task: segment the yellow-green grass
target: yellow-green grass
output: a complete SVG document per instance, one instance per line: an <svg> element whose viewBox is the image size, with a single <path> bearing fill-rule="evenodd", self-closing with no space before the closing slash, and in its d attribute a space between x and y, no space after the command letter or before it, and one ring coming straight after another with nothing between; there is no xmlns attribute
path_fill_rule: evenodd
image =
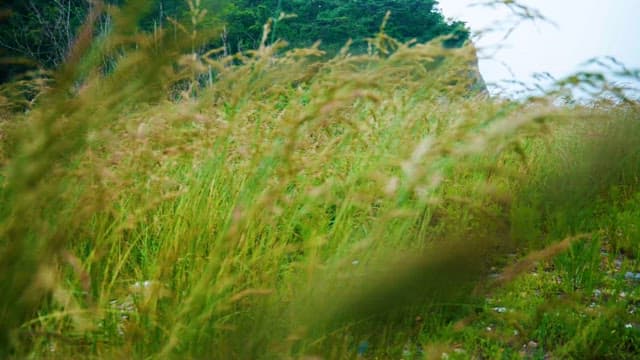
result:
<svg viewBox="0 0 640 360"><path fill-rule="evenodd" d="M524 356L513 348L522 344L485 337L475 321L493 310L486 297L500 296L529 315L510 319L511 323L538 327L526 333L544 346L539 355L580 356L586 337L601 333L600 323L578 322L554 332L549 319L533 317L534 308L555 302L551 294L513 300L508 287L528 287L535 265L556 264L552 270L571 280L564 292L577 294L562 311L568 312L604 280L592 254L602 242L633 256L637 251L637 228L640 133L638 103L601 102L590 106L560 106L552 98L518 102L491 98L472 92L468 67L474 56L472 47L446 51L438 43L401 45L381 35L372 40L374 53L348 56L347 51L328 61L314 62L321 54L316 48L285 51L281 42L229 58L183 54L180 44L164 44L162 34L129 36L124 30L91 45L80 42L77 51L111 58L115 69L105 72L88 58L73 58L26 112L4 111L1 118L0 301L2 355L20 358L284 358L316 355L329 358L376 357L400 358L409 341L415 356L433 357L441 349L464 348L455 356ZM626 356L637 348L619 347L608 356ZM529 263L518 258L545 248ZM574 347L552 341L559 333ZM618 316L613 305L600 315ZM543 281L539 287L552 291L553 283ZM632 269L636 261L630 257L624 265Z"/></svg>

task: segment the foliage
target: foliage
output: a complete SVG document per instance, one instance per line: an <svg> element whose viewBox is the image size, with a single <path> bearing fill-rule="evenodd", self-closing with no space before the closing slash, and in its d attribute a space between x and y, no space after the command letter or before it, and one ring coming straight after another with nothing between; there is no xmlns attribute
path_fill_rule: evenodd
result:
<svg viewBox="0 0 640 360"><path fill-rule="evenodd" d="M0 115L0 356L10 358L283 358L304 356L394 358L453 356L486 358L517 357L634 358L640 342L636 277L638 262L627 249L637 249L638 178L639 104L624 98L563 107L554 96L517 102L470 93L467 66L474 56L473 47L448 48L435 41L354 56L342 54L317 62L324 54L316 47L285 50L281 41L228 56L192 53L200 33L136 32L147 13L134 2L127 2L121 10L111 9L115 29L103 38L79 37L64 64L25 112L8 106ZM625 161L611 163L594 156L603 149ZM112 71L102 71L101 56L115 59ZM96 12L84 29L90 29L102 18Z"/></svg>
<svg viewBox="0 0 640 360"><path fill-rule="evenodd" d="M198 44L198 49L224 46L228 54L242 50L255 49L260 45L264 24L273 21L270 42L284 38L294 47L306 47L318 40L323 40L323 48L333 53L345 45L348 39L353 38L361 52L366 48L365 39L377 33L387 10L393 14L387 27L388 34L401 41L415 39L424 42L443 35L453 35L446 43L452 46L461 46L468 37L468 31L461 22L447 23L441 14L436 11L437 2L433 0L409 0L395 1L383 0L349 1L327 0L318 1L286 0L268 0L264 1L246 0L157 0L142 2L145 15L138 20L140 30L149 32L163 30L172 31L176 40L179 30L175 21L192 26L197 22L201 31L214 28L224 22L226 31L218 39L208 38L209 43ZM24 65L16 64L16 57L21 57L20 63L30 62L29 67L54 68L63 62L74 41L77 32L93 3L85 0L27 0L7 4L8 14L0 31L0 47L15 63L0 77L5 81L23 70ZM109 31L111 23L106 16L94 31L104 34ZM194 19L194 9L201 10L202 18ZM279 18L282 12L296 17ZM123 1L109 1L114 6Z"/></svg>
<svg viewBox="0 0 640 360"><path fill-rule="evenodd" d="M294 0L277 0L263 1L237 0L230 3L225 17L229 25L229 41L234 52L240 48L254 48L259 44L262 27L269 19L273 20L272 38L281 38L286 40L294 47L303 47L310 46L316 41L321 40L325 48L334 53L347 43L348 39L353 39L359 49L366 49L365 39L377 33L387 10L392 13L385 31L392 37L404 42L415 38L420 42L426 42L439 36L454 35L448 42L451 46L461 46L468 37L468 31L461 22L447 23L443 17L436 9L437 2L433 0L404 0L400 1L376 0L343 1L333 0L316 0L312 1ZM281 12L295 17L280 19Z"/></svg>
<svg viewBox="0 0 640 360"><path fill-rule="evenodd" d="M66 56L74 41L76 31L83 22L90 5L84 0L58 0L50 1L26 0L10 2L6 8L11 10L4 19L0 19L1 24L0 31L0 47L6 56L23 57L22 61L13 60L19 64L23 64L28 61L34 63L30 66L51 68L60 64ZM7 68L2 72L0 80L5 80L13 76L12 72L19 71L20 67Z"/></svg>

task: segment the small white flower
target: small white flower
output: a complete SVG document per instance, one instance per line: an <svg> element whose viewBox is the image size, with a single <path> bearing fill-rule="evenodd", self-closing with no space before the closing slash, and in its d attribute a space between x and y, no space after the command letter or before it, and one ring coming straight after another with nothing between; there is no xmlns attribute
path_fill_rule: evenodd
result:
<svg viewBox="0 0 640 360"><path fill-rule="evenodd" d="M625 328L628 329L634 328L632 327L634 326L630 323L626 324L625 323Z"/></svg>

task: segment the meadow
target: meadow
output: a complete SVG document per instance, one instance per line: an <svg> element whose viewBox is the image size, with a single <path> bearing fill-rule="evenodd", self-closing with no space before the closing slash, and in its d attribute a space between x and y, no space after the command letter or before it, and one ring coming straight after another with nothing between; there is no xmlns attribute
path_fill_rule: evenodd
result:
<svg viewBox="0 0 640 360"><path fill-rule="evenodd" d="M600 73L581 73L561 81L546 93L513 101L475 90L468 70L476 55L472 46L446 50L439 39L425 44L397 42L382 31L370 39L368 54L350 54L348 46L331 58L316 47L290 50L283 41L268 43L269 23L260 48L224 57L216 50L195 54L190 51L202 34L185 29L181 42L172 41L174 34L132 32L135 22L126 7L113 15L117 31L99 40L81 34L65 66L51 74L36 74L1 86L0 99L0 356L8 358L274 359L289 358L437 359L550 358L635 358L640 351L640 262L640 104ZM639 74L612 62L604 64L621 76L638 81ZM571 90L579 86L596 94L588 101L572 101Z"/></svg>

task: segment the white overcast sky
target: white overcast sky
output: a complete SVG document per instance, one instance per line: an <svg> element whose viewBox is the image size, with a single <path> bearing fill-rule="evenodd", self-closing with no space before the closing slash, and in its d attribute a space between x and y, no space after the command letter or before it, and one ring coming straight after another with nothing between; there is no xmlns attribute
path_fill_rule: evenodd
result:
<svg viewBox="0 0 640 360"><path fill-rule="evenodd" d="M519 3L535 8L557 25L542 22L526 23L517 28L507 39L503 40L504 31L499 35L489 35L479 38L476 45L481 49L480 69L486 81L490 83L513 79L530 82L534 73L547 72L557 78L561 78L577 71L584 62L594 57L613 56L631 68L640 68L640 0L520 0ZM465 21L474 32L484 29L496 21L507 18L509 14L503 6L498 9L470 5L478 3L478 0L440 0L439 5L445 16ZM483 57L492 54L493 59ZM497 45L502 47L496 50Z"/></svg>

